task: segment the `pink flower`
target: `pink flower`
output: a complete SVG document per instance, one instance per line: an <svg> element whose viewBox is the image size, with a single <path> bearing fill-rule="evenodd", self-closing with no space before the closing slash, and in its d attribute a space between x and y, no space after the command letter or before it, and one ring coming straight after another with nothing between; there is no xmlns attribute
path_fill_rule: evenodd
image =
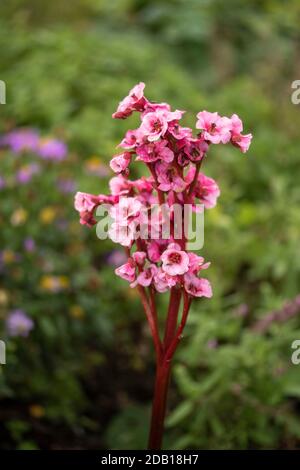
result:
<svg viewBox="0 0 300 470"><path fill-rule="evenodd" d="M164 140L157 142L153 142L139 146L136 150L137 156L137 160L141 160L146 163L150 163L154 162L158 160L162 160L168 163L172 162L174 158L174 154L172 150L168 146L168 142Z"/></svg>
<svg viewBox="0 0 300 470"><path fill-rule="evenodd" d="M155 141L164 136L168 129L169 123L174 122L178 122L176 121L182 118L183 112L178 110L171 112L164 109L158 109L152 112L147 112L143 114L142 119L142 123L140 127L140 131L147 137L148 141Z"/></svg>
<svg viewBox="0 0 300 470"><path fill-rule="evenodd" d="M124 225L114 222L113 222L110 227L108 231L109 238L115 243L117 243L125 247L131 247L136 235L136 228L134 224Z"/></svg>
<svg viewBox="0 0 300 470"><path fill-rule="evenodd" d="M208 145L204 140L200 139L189 139L187 143L184 148L184 152L190 161L195 162L201 161L205 155L208 150L209 146Z"/></svg>
<svg viewBox="0 0 300 470"><path fill-rule="evenodd" d="M140 215L143 208L142 203L135 197L122 197L118 203L111 207L110 212L111 217L115 219L118 223L126 225Z"/></svg>
<svg viewBox="0 0 300 470"><path fill-rule="evenodd" d="M136 269L135 264L131 258L129 258L127 262L115 270L115 274L122 278L123 279L128 281L129 282L133 282L135 279L135 271Z"/></svg>
<svg viewBox="0 0 300 470"><path fill-rule="evenodd" d="M111 190L112 195L117 196L126 195L130 192L131 186L130 182L124 176L120 175L113 177L109 182L110 192Z"/></svg>
<svg viewBox="0 0 300 470"><path fill-rule="evenodd" d="M168 191L172 190L176 192L181 192L185 189L187 184L182 177L178 174L177 170L169 165L165 162L157 162L155 166L155 170L157 175L157 178L159 183L159 189L162 191Z"/></svg>
<svg viewBox="0 0 300 470"><path fill-rule="evenodd" d="M138 225L143 222L144 214L144 209L142 203L137 198L131 197L122 197L119 202L110 208L110 215L113 220L113 222L110 227L108 233L111 240L124 246L131 246L132 242L138 236L137 229Z"/></svg>
<svg viewBox="0 0 300 470"><path fill-rule="evenodd" d="M204 204L205 209L209 209L215 207L217 199L220 195L220 190L215 180L207 176L202 173L199 173L196 185L194 191L194 196L198 198L201 203ZM188 172L186 178L186 182L187 180L189 184L193 181L195 173L195 167L192 167Z"/></svg>
<svg viewBox="0 0 300 470"><path fill-rule="evenodd" d="M208 297L208 298L212 297L212 289L210 284L208 280L204 278L199 278L193 274L192 273L188 273L184 275L184 285L186 292L195 297Z"/></svg>
<svg viewBox="0 0 300 470"><path fill-rule="evenodd" d="M150 286L150 285L157 270L157 267L153 264L151 264L151 265L140 273L137 278L135 282L131 284L131 287L135 287L138 284L143 286L146 287Z"/></svg>
<svg viewBox="0 0 300 470"><path fill-rule="evenodd" d="M146 114L146 113L153 112L155 112L159 110L161 111L165 111L170 112L171 110L171 108L169 104L167 103L163 103L147 102L145 109L142 115L142 119Z"/></svg>
<svg viewBox="0 0 300 470"><path fill-rule="evenodd" d="M191 273L197 273L201 270L206 269L210 266L210 262L204 263L204 258L200 256L199 257L196 253L190 252L188 253L189 261L189 268L188 272Z"/></svg>
<svg viewBox="0 0 300 470"><path fill-rule="evenodd" d="M162 293L167 291L172 287L176 285L176 278L173 276L168 275L167 273L163 271L161 267L159 267L154 275L153 281L155 287L158 292Z"/></svg>
<svg viewBox="0 0 300 470"><path fill-rule="evenodd" d="M87 211L83 211L81 212L80 213L80 223L81 225L85 225L90 228L97 223L95 218L94 217L93 212Z"/></svg>
<svg viewBox="0 0 300 470"><path fill-rule="evenodd" d="M147 137L149 141L153 141L157 140L167 132L168 126L168 122L166 112L159 110L158 111L152 112L147 113L143 118L142 123L140 129L143 133Z"/></svg>
<svg viewBox="0 0 300 470"><path fill-rule="evenodd" d="M127 169L130 163L131 159L131 153L129 152L124 152L124 153L114 156L110 162L110 166L114 172L119 173L120 173Z"/></svg>
<svg viewBox="0 0 300 470"><path fill-rule="evenodd" d="M98 200L97 196L88 193L78 192L77 192L75 196L74 202L74 206L77 211L80 212L86 211L90 212L94 210L94 209L98 204Z"/></svg>
<svg viewBox="0 0 300 470"><path fill-rule="evenodd" d="M163 253L161 257L162 263L162 269L168 274L172 276L178 275L182 275L188 271L189 261L188 254L184 251L180 250L180 245L173 243L169 245L167 250Z"/></svg>
<svg viewBox="0 0 300 470"><path fill-rule="evenodd" d="M252 134L250 133L246 135L242 135L241 133L243 130L243 125L241 119L235 114L233 114L231 118L232 127L231 134L231 140L232 144L240 148L240 149L243 153L247 152L250 146L252 138Z"/></svg>
<svg viewBox="0 0 300 470"><path fill-rule="evenodd" d="M142 111L147 101L144 96L144 92L145 84L141 82L134 86L130 91L127 97L124 98L119 104L116 112L111 117L119 119L124 119L131 115L133 111Z"/></svg>
<svg viewBox="0 0 300 470"><path fill-rule="evenodd" d="M118 146L119 147L126 149L130 149L143 142L143 135L139 129L135 129L137 130L128 130L126 133L125 137Z"/></svg>
<svg viewBox="0 0 300 470"><path fill-rule="evenodd" d="M147 251L149 260L154 263L159 262L160 260L161 255L165 250L168 244L168 240L153 240L148 244Z"/></svg>
<svg viewBox="0 0 300 470"><path fill-rule="evenodd" d="M140 266L143 266L145 262L146 257L146 253L141 251L135 251L137 252L133 253L132 257L136 264Z"/></svg>
<svg viewBox="0 0 300 470"><path fill-rule="evenodd" d="M220 117L217 112L211 113L206 111L202 111L197 114L198 120L196 124L196 128L202 130L202 137L207 141L211 142L215 144L223 143L224 144L229 142L231 137L231 130L232 124L230 119L226 117Z"/></svg>
<svg viewBox="0 0 300 470"><path fill-rule="evenodd" d="M192 138L192 130L189 128L183 127L178 124L178 122L174 121L169 124L168 132L175 138L175 139L180 140Z"/></svg>

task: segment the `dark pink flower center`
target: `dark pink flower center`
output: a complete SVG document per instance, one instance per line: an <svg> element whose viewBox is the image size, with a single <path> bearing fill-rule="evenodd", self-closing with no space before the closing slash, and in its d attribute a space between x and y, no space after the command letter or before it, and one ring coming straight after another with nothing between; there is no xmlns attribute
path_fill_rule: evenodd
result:
<svg viewBox="0 0 300 470"><path fill-rule="evenodd" d="M158 120L157 120L153 123L153 127L154 131L160 131L162 127L161 122Z"/></svg>
<svg viewBox="0 0 300 470"><path fill-rule="evenodd" d="M171 263L174 264L180 264L181 260L181 254L176 252L172 252L174 253L169 254L168 258Z"/></svg>

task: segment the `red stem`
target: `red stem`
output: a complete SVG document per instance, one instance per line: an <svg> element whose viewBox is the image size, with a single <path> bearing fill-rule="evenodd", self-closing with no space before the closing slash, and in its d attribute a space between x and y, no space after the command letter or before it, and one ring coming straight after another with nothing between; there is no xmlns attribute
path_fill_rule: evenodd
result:
<svg viewBox="0 0 300 470"><path fill-rule="evenodd" d="M163 353L160 359L157 360L156 367L156 374L152 409L151 426L149 438L149 449L159 450L161 448L164 428L164 420L166 412L167 397L171 370L171 362L181 337L187 318L190 305L190 300L188 295L184 290L184 302L182 318L179 326L176 331L179 306L180 306L181 290L173 288L171 291L166 331L163 346Z"/></svg>
<svg viewBox="0 0 300 470"><path fill-rule="evenodd" d="M169 305L166 323L166 327L165 332L163 344L163 349L166 350L169 346L174 337L177 325L178 313L180 304L181 294L181 290L175 287L172 287L170 295Z"/></svg>
<svg viewBox="0 0 300 470"><path fill-rule="evenodd" d="M158 189L159 184L157 178L157 177L153 164L150 163L147 165L155 181L155 184L158 196L160 206L164 204L164 193Z"/></svg>
<svg viewBox="0 0 300 470"><path fill-rule="evenodd" d="M141 299L144 309L148 322L153 340L156 353L157 362L161 359L162 349L161 341L160 341L158 329L155 314L152 310L149 304L147 296L144 287L138 284L137 288L140 295Z"/></svg>
<svg viewBox="0 0 300 470"><path fill-rule="evenodd" d="M187 319L191 303L191 300L185 290L184 293L184 304L182 318L179 326L176 332L176 334L165 355L166 359L170 361L172 358L182 337L182 335Z"/></svg>
<svg viewBox="0 0 300 470"><path fill-rule="evenodd" d="M148 448L153 450L157 450L161 449L163 436L164 426L164 421L166 410L167 396L170 376L171 366L171 361L167 361L163 359L157 362L155 382L153 404L152 409L151 426L150 431Z"/></svg>

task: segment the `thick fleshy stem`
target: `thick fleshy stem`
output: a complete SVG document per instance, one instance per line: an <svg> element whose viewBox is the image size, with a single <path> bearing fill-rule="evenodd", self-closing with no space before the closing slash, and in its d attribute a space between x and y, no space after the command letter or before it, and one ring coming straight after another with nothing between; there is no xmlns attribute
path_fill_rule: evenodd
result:
<svg viewBox="0 0 300 470"><path fill-rule="evenodd" d="M167 397L171 368L171 361L167 361L163 358L157 362L153 402L152 408L151 425L149 437L148 449L157 450L161 449L163 436L165 415L166 411Z"/></svg>
<svg viewBox="0 0 300 470"><path fill-rule="evenodd" d="M173 290L173 297L171 291L169 312L166 332L169 324L170 331L169 335L165 336L163 347L163 353L160 360L157 360L156 367L156 374L152 409L151 424L149 439L149 449L157 450L161 449L164 429L164 422L166 411L168 389L169 385L171 370L172 359L181 338L186 322L191 302L188 294L184 291L183 295L184 299L184 303L182 317L180 324L176 331L178 312L180 301L181 292L177 290ZM176 323L173 322L176 317ZM169 344L167 346L167 340Z"/></svg>
<svg viewBox="0 0 300 470"><path fill-rule="evenodd" d="M153 340L156 353L157 362L158 361L159 361L161 357L162 353L162 347L159 335L156 319L155 313L154 313L149 304L147 296L144 287L143 287L139 285L137 287L142 303L148 322Z"/></svg>
<svg viewBox="0 0 300 470"><path fill-rule="evenodd" d="M169 346L174 337L176 329L179 309L181 297L181 290L176 287L172 287L170 295L169 305L167 317L166 322L166 326L163 344L163 349L166 350Z"/></svg>

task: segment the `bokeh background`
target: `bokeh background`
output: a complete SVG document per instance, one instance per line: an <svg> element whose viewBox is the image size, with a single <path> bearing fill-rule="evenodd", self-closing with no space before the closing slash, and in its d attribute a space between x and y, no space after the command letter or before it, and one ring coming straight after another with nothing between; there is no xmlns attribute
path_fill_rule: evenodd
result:
<svg viewBox="0 0 300 470"><path fill-rule="evenodd" d="M7 342L7 364L0 367L0 446L4 449L128 449L145 447L154 373L153 351L143 314L135 292L112 273L123 261L123 254L110 242L99 242L94 232L80 226L73 205L74 191L105 192L111 172L107 164L128 124L134 126L134 118L124 123L110 119L119 101L137 81L146 82L146 94L151 100L171 102L172 107L189 110L185 121L192 126L197 112L204 109L230 115L235 111L244 120L246 132L253 132L254 139L247 157L232 148L219 146L211 151L204 171L218 181L222 191L218 206L206 215L204 257L212 262L208 275L214 287L214 299L194 302L185 334L174 364L165 442L165 448L245 449L250 448L295 448L300 446L300 366L291 364L291 343L300 337L300 258L299 253L300 205L300 107L291 103L291 82L300 78L300 3L296 0L83 0L42 2L37 0L2 0L0 24L0 79L7 83L7 105L1 105L0 196L0 338ZM20 134L10 134L23 128L36 130L49 151L43 156L18 145ZM166 300L163 296L159 315L163 318Z"/></svg>

